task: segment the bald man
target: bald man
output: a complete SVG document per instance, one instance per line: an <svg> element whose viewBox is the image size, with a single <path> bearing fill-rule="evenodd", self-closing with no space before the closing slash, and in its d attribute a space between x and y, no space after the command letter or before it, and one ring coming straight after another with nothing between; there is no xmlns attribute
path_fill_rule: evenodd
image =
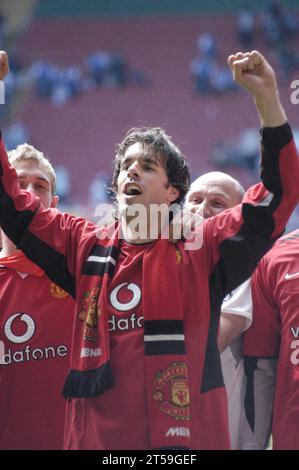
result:
<svg viewBox="0 0 299 470"><path fill-rule="evenodd" d="M252 304L250 280L247 280L225 298L222 305L218 336L218 346L221 353L221 362L224 380L227 392L231 448L235 450L258 449L255 438L247 422L244 409L245 383L245 375L242 355L242 334L252 323ZM206 219L214 216L240 203L245 192L240 183L229 175L221 172L211 172L201 176L194 181L186 197L186 207L200 213Z"/></svg>
<svg viewBox="0 0 299 470"><path fill-rule="evenodd" d="M238 204L241 202L245 191L239 182L226 173L216 171L204 174L195 180L192 184L187 196L186 200L189 207L203 212L202 214L204 219L214 216L221 212Z"/></svg>

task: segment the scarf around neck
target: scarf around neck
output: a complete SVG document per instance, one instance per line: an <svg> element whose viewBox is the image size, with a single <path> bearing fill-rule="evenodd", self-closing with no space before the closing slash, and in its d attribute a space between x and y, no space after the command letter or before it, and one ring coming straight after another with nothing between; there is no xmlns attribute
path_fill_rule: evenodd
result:
<svg viewBox="0 0 299 470"><path fill-rule="evenodd" d="M188 369L186 355L183 316L183 303L177 263L177 247L166 239L159 239L143 256L142 279L142 307L144 319L144 343L147 407L150 442L150 448L190 448L191 432L190 399ZM63 393L64 397L91 398L99 395L113 386L113 372L110 366L110 354L107 301L108 297L108 287L117 262L119 247L118 229L110 239L103 240L93 248L84 264L79 291L80 306L76 316L71 364L71 369L65 382Z"/></svg>

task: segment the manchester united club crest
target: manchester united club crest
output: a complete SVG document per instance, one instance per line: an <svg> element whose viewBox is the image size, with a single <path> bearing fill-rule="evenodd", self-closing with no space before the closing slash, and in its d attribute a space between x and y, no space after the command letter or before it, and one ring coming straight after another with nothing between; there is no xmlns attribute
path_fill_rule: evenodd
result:
<svg viewBox="0 0 299 470"><path fill-rule="evenodd" d="M53 282L51 282L50 285L50 294L54 297L59 299L63 299L67 297L69 294Z"/></svg>
<svg viewBox="0 0 299 470"><path fill-rule="evenodd" d="M89 289L84 293L83 298L81 304L82 309L79 313L79 319L84 322L83 339L89 341L95 342L98 335L98 331L97 327L99 318L101 314L100 309L98 303L100 291L100 286Z"/></svg>
<svg viewBox="0 0 299 470"><path fill-rule="evenodd" d="M188 384L188 380L187 365L182 362L174 362L166 369L158 373L155 378L154 385L155 389L153 397L154 400L160 402L160 410L167 415L173 417L178 420L190 420L190 398Z"/></svg>

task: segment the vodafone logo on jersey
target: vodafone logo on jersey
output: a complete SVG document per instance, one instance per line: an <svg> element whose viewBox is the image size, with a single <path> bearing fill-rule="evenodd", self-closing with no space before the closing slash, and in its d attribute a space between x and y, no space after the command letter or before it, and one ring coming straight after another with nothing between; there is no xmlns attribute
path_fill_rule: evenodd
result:
<svg viewBox="0 0 299 470"><path fill-rule="evenodd" d="M35 361L65 358L68 354L68 349L67 345L61 344L57 345L45 344L41 343L40 335L35 335L38 342L36 345L34 335L38 327L32 316L26 313L21 312L12 314L5 322L3 330L4 334L4 339L8 340L6 345L4 341L0 341L0 364L7 366L19 364L22 364L29 361ZM38 326L43 330L47 328Z"/></svg>
<svg viewBox="0 0 299 470"><path fill-rule="evenodd" d="M18 344L24 343L30 340L34 334L36 329L34 321L28 314L22 313L16 313L9 318L6 322L4 327L4 331L5 335L9 341L13 343ZM18 318L23 324L25 331L20 334L16 334L13 327Z"/></svg>
<svg viewBox="0 0 299 470"><path fill-rule="evenodd" d="M134 283L129 283L125 282L120 284L113 289L110 294L110 303L114 310L121 313L112 313L108 321L109 328L109 332L114 332L118 334L121 334L143 328L143 316L141 315L139 306L142 296L140 287ZM133 309L137 309L134 312Z"/></svg>
<svg viewBox="0 0 299 470"><path fill-rule="evenodd" d="M136 284L132 283L123 283L113 289L110 295L110 301L112 306L117 310L122 312L131 310L136 307L139 303L141 299L141 289ZM120 292L123 289L123 298L129 291L131 298L125 298L121 299ZM126 289L123 288L126 286Z"/></svg>

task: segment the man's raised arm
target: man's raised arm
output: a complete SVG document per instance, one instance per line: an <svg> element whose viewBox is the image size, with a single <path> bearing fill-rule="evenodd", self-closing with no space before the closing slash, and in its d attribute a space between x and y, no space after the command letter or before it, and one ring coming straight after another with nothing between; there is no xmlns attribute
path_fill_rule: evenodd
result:
<svg viewBox="0 0 299 470"><path fill-rule="evenodd" d="M271 66L261 53L257 51L243 53L239 52L229 56L228 61L235 81L251 94L254 100L261 124L261 179L263 184L270 193L264 197L264 201L257 202L264 216L255 220L255 227L250 223L250 230L268 238L274 239L281 235L290 216L299 199L298 183L299 169L298 155L289 123L285 112L280 101L275 72ZM252 210L246 205L242 208L247 212ZM268 226L267 230L264 224L268 216Z"/></svg>
<svg viewBox="0 0 299 470"><path fill-rule="evenodd" d="M214 242L212 252L215 257L212 261L221 265L222 278L225 278L224 293L229 293L251 275L260 259L272 245L275 239L281 235L299 199L298 183L299 175L299 160L290 125L279 99L279 95L274 71L263 56L256 51L245 53L239 53L229 56L228 62L235 80L252 95L262 124L261 135L261 183L250 188L245 194L242 204L205 222L205 240Z"/></svg>
<svg viewBox="0 0 299 470"><path fill-rule="evenodd" d="M75 273L78 265L85 259L85 250L90 249L96 236L95 225L83 219L51 209L45 209L37 196L30 192L21 189L15 169L10 166L4 144L0 133L0 223L1 227L8 237L23 253L46 272L49 278L74 297L76 293ZM0 51L0 79L4 79L9 69L7 53ZM82 237L83 232L87 237Z"/></svg>

